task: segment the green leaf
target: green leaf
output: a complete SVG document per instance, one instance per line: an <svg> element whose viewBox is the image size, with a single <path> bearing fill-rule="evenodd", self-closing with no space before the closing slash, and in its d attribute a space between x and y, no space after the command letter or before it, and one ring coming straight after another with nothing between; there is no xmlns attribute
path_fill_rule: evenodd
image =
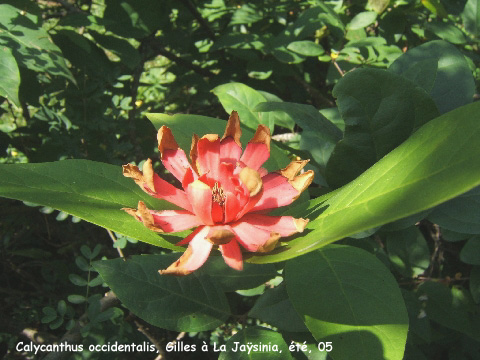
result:
<svg viewBox="0 0 480 360"><path fill-rule="evenodd" d="M0 95L6 98L12 102L17 106L21 106L18 98L18 94L20 83L20 75L16 60L12 53L10 49L3 47L0 51L0 77L2 80L0 84Z"/></svg>
<svg viewBox="0 0 480 360"><path fill-rule="evenodd" d="M69 276L69 280L75 285L80 286L84 286L88 285L88 284L87 280L83 278L76 274L70 274Z"/></svg>
<svg viewBox="0 0 480 360"><path fill-rule="evenodd" d="M460 259L464 262L468 264L475 265L480 265L480 236L475 236L467 241L463 247L460 253Z"/></svg>
<svg viewBox="0 0 480 360"><path fill-rule="evenodd" d="M441 40L437 40L423 44L408 51L397 59L390 67L389 70L395 73L400 74L420 85L429 93L442 114L464 105L472 102L475 91L475 85L473 75L463 54L453 45Z"/></svg>
<svg viewBox="0 0 480 360"><path fill-rule="evenodd" d="M85 302L86 300L85 296L79 295L72 294L74 295L69 295L67 298L70 303L76 304L80 304Z"/></svg>
<svg viewBox="0 0 480 360"><path fill-rule="evenodd" d="M244 4L233 13L232 19L229 24L230 26L234 25L245 24L251 24L256 22L262 19L263 17L262 13L262 9L257 7L257 5L253 3L249 4Z"/></svg>
<svg viewBox="0 0 480 360"><path fill-rule="evenodd" d="M301 41L295 41L290 43L287 47L288 50L292 51L304 56L319 56L325 53L325 51L321 45L309 40L305 40Z"/></svg>
<svg viewBox="0 0 480 360"><path fill-rule="evenodd" d="M415 277L425 272L430 263L430 255L427 243L421 232L415 227L413 226L406 229L399 231L387 233L385 238L388 256L394 267L403 277L411 278Z"/></svg>
<svg viewBox="0 0 480 360"><path fill-rule="evenodd" d="M415 131L421 126L438 115L435 105L425 91L410 81L400 76L384 70L374 69L359 69L345 75L334 88L333 94L337 99L338 108L345 122L345 136L336 146L328 161L326 168L326 176L328 184L334 188L344 185L355 178L409 137Z"/></svg>
<svg viewBox="0 0 480 360"><path fill-rule="evenodd" d="M225 292L229 292L239 290L244 290L254 288L263 284L278 275L277 271L274 265L270 264L261 265L245 263L242 271L240 272L226 265L222 257L216 256L211 256L208 260L197 272L206 274L217 283L218 283Z"/></svg>
<svg viewBox="0 0 480 360"><path fill-rule="evenodd" d="M238 332L226 342L226 351L222 351L217 359L221 360L291 360L292 358L288 346L285 342L280 333L258 326L246 328ZM250 351L248 350L247 345L252 346Z"/></svg>
<svg viewBox="0 0 480 360"><path fill-rule="evenodd" d="M248 316L256 318L280 329L290 332L304 332L309 331L293 307L287 293L286 287L283 284L278 287L266 290L263 295L260 296L250 311Z"/></svg>
<svg viewBox="0 0 480 360"><path fill-rule="evenodd" d="M408 317L401 293L395 280L383 263L365 250L349 246L331 245L320 250L287 262L285 272L288 295L294 306L317 341L331 341L334 349L329 355L336 360L403 359L408 329Z"/></svg>
<svg viewBox="0 0 480 360"><path fill-rule="evenodd" d="M478 341L480 338L480 316L471 298L469 293L464 290L455 287L449 288L441 283L428 281L421 284L417 291L417 297L421 296L426 299L425 304L425 312L430 319L441 325L468 335Z"/></svg>
<svg viewBox="0 0 480 360"><path fill-rule="evenodd" d="M462 15L463 22L466 30L477 37L480 36L480 0L467 0L465 6L461 15Z"/></svg>
<svg viewBox="0 0 480 360"><path fill-rule="evenodd" d="M443 228L459 233L468 234L480 234L480 187L477 187L468 192L438 206L426 217L431 221L439 225Z"/></svg>
<svg viewBox="0 0 480 360"><path fill-rule="evenodd" d="M374 11L365 11L367 12L362 12L358 14L351 20L347 26L347 30L355 30L364 28L374 23L376 20L378 14Z"/></svg>
<svg viewBox="0 0 480 360"><path fill-rule="evenodd" d="M344 187L308 203L300 204L288 211L290 215L307 217L311 219L305 231L305 235L291 240L285 245L264 256L254 256L248 260L255 263L266 263L286 260L314 250L347 236L415 214L444 202L469 190L480 184L480 142L476 141L480 134L480 102L476 102L443 115L431 121L422 127L406 141L379 161L359 177Z"/></svg>
<svg viewBox="0 0 480 360"><path fill-rule="evenodd" d="M64 300L60 300L57 305L57 311L59 315L63 317L66 314L67 310L67 306L65 301Z"/></svg>
<svg viewBox="0 0 480 360"><path fill-rule="evenodd" d="M218 98L225 110L229 115L233 110L237 111L241 120L244 124L252 129L256 129L259 124L266 124L272 132L273 130L274 123L268 114L261 114L254 110L257 104L266 101L266 98L259 92L248 86L241 83L230 83L216 86L212 91Z"/></svg>
<svg viewBox="0 0 480 360"><path fill-rule="evenodd" d="M105 0L105 11L103 17L105 21L106 29L120 36L127 38L141 38L153 33L163 25L169 22L170 11L166 10L165 5L160 2L153 2L149 0Z"/></svg>
<svg viewBox="0 0 480 360"><path fill-rule="evenodd" d="M183 331L194 332L210 330L224 323L230 315L230 310L225 295L219 288L208 276L195 273L185 277L160 276L157 270L166 268L178 258L179 254L169 254L167 255L155 255L133 256L126 261L122 259L106 260L94 262L93 265L124 305L136 315L153 325L173 331Z"/></svg>
<svg viewBox="0 0 480 360"><path fill-rule="evenodd" d="M140 61L140 54L126 39L118 38L112 35L105 35L89 29L89 33L95 40L99 45L109 50L119 57L122 63L124 63L128 68L132 70L136 68Z"/></svg>
<svg viewBox="0 0 480 360"><path fill-rule="evenodd" d="M428 22L426 25L426 29L434 34L440 38L449 42L453 44L466 44L466 38L463 32L459 28L452 24L440 21L435 22Z"/></svg>
<svg viewBox="0 0 480 360"><path fill-rule="evenodd" d="M226 125L226 121L204 116L196 115L179 114L173 115L147 113L146 116L150 120L157 130L164 125L168 126L172 131L179 146L188 153L191 146L192 136L194 133L201 137L206 134L219 134L221 137L224 132ZM276 170L284 168L289 162L287 156L272 141L271 146L270 159L263 165L269 170ZM249 140L253 137L254 133L251 129L246 128L242 126L242 135L241 142L244 148ZM244 118L240 115L241 122L244 122Z"/></svg>
<svg viewBox="0 0 480 360"><path fill-rule="evenodd" d="M36 72L46 72L52 75L56 75L63 76L75 83L73 76L68 68L60 49L52 42L47 32L35 23L35 17L16 8L6 4L0 5L0 44L11 49L14 56L18 63Z"/></svg>
<svg viewBox="0 0 480 360"><path fill-rule="evenodd" d="M173 245L121 210L126 207L131 208L136 207L139 200L144 201L149 208L156 209L172 209L173 205L150 196L144 192L130 179L124 177L120 166L106 164L85 160L66 160L57 162L34 164L0 164L0 196L37 203L58 209L114 231L154 245L172 249L182 249Z"/></svg>
<svg viewBox="0 0 480 360"><path fill-rule="evenodd" d="M368 7L376 12L376 13L381 14L388 6L390 2L390 0L368 0Z"/></svg>

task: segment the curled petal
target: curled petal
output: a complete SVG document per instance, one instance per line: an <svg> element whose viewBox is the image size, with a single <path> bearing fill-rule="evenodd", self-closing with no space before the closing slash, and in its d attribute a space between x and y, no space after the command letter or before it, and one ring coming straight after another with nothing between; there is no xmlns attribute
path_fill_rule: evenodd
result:
<svg viewBox="0 0 480 360"><path fill-rule="evenodd" d="M183 180L186 170L192 168L186 156L184 151L180 149L170 129L166 126L162 126L159 130L157 135L158 143L158 147L161 157L162 162L166 169L174 175L179 181Z"/></svg>
<svg viewBox="0 0 480 360"><path fill-rule="evenodd" d="M261 191L262 187L262 180L259 173L257 171L247 167L244 167L239 174L239 178L249 191L250 197L254 197L256 195Z"/></svg>
<svg viewBox="0 0 480 360"><path fill-rule="evenodd" d="M235 235L230 226L229 225L226 225L222 226L217 226L211 227L209 232L206 237L208 241L215 245L223 245L229 243L233 238L234 240Z"/></svg>
<svg viewBox="0 0 480 360"><path fill-rule="evenodd" d="M160 275L188 275L204 264L208 257L212 248L213 244L206 240L205 237L209 231L209 227L205 226L193 236L186 251L182 255L179 259L172 264L165 270L159 270Z"/></svg>
<svg viewBox="0 0 480 360"><path fill-rule="evenodd" d="M232 229L236 236L236 238L243 247L248 251L255 252L262 246L270 239L271 232L269 231L257 228L245 222L240 221L231 225Z"/></svg>
<svg viewBox="0 0 480 360"><path fill-rule="evenodd" d="M174 204L186 210L191 211L192 208L185 192L179 189L162 179L156 174L154 173L151 160L149 159L144 163L143 170L143 174L136 165L128 164L123 166L123 175L127 177L133 178L136 183L146 192L154 197L162 199Z"/></svg>
<svg viewBox="0 0 480 360"><path fill-rule="evenodd" d="M280 234L276 233L272 233L271 232L270 237L264 245L260 246L257 250L257 252L264 253L272 251L276 246L278 242L281 237Z"/></svg>
<svg viewBox="0 0 480 360"><path fill-rule="evenodd" d="M263 196L251 210L252 212L257 211L285 206L290 204L299 197L302 192L308 187L313 180L314 172L310 170L298 176L296 176L292 181L278 173L270 173L263 177Z"/></svg>
<svg viewBox="0 0 480 360"><path fill-rule="evenodd" d="M229 242L230 243L224 244L219 246L219 249L224 259L226 264L232 268L239 271L243 270L242 253L237 241L234 239Z"/></svg>
<svg viewBox="0 0 480 360"><path fill-rule="evenodd" d="M220 142L220 160L223 162L228 162L234 164L238 162L242 153L242 147L240 142L241 132L239 117L237 112L233 111L230 116L227 124L225 132Z"/></svg>
<svg viewBox="0 0 480 360"><path fill-rule="evenodd" d="M153 216L150 211L142 201L138 201L138 209L127 208L123 208L123 210L137 219L137 220L142 222L147 228L156 232L164 232L161 226L156 224Z"/></svg>
<svg viewBox="0 0 480 360"><path fill-rule="evenodd" d="M218 171L220 160L220 140L218 139L218 135L212 134L208 134L199 139L197 145L197 170L199 171L199 175L207 174L209 178L214 179L218 179Z"/></svg>
<svg viewBox="0 0 480 360"><path fill-rule="evenodd" d="M214 223L212 217L212 191L210 187L199 179L192 182L187 188L186 192L194 213L202 220L205 225L213 225Z"/></svg>
<svg viewBox="0 0 480 360"><path fill-rule="evenodd" d="M303 231L308 223L308 219L304 219L300 218L298 219L291 216L272 216L260 214L254 214L250 213L243 216L242 220L256 227L273 232L277 233L283 237L289 236Z"/></svg>
<svg viewBox="0 0 480 360"><path fill-rule="evenodd" d="M155 226L159 227L165 232L177 232L189 229L203 224L201 220L195 215L185 210L167 210L159 211L149 210L153 218Z"/></svg>
<svg viewBox="0 0 480 360"><path fill-rule="evenodd" d="M293 160L289 165L283 169L279 170L279 173L283 176L290 180L293 180L309 161L310 160Z"/></svg>
<svg viewBox="0 0 480 360"><path fill-rule="evenodd" d="M259 169L269 157L270 153L270 133L269 128L264 125L259 125L256 132L254 136L251 140L247 145L243 154L239 160L246 166L255 170Z"/></svg>

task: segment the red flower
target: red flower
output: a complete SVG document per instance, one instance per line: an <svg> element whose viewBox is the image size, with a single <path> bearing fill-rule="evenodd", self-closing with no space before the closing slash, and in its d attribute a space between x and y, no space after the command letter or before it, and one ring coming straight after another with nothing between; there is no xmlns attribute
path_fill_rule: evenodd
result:
<svg viewBox="0 0 480 360"><path fill-rule="evenodd" d="M165 270L160 270L161 274L187 275L200 267L207 259L213 246L217 245L227 265L240 271L243 267L241 246L249 252L264 252L272 250L280 237L288 236L303 231L309 220L297 219L290 216L272 216L266 215L273 209L290 204L311 184L314 173L310 170L298 175L308 161L293 161L285 168L277 172L269 173L261 167L270 156L270 131L265 125L259 125L254 136L247 145L243 155L240 140L241 132L238 114L234 111L229 118L225 132L221 140L217 134L207 134L200 139L194 134L190 152L191 164L187 159L185 152L180 149L168 127L162 126L158 132L158 146L164 167L182 183L183 191L162 179L153 172L151 159L144 162L143 171L130 164L122 166L124 176L131 177L146 192L153 196L167 201L179 206L183 210L149 210L142 201L138 203L138 209L124 209L150 229L159 232L176 232L197 227L191 234L176 245L188 244L188 248L180 258Z"/></svg>

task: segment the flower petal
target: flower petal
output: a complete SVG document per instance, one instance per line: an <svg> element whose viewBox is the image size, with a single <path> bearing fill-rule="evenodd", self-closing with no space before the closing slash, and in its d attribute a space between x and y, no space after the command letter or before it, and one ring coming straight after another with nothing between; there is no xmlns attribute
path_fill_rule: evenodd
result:
<svg viewBox="0 0 480 360"><path fill-rule="evenodd" d="M263 184L263 195L262 197L251 210L251 212L267 209L270 209L285 206L290 204L300 196L300 195L308 186L312 182L314 173L310 170L298 176L296 176L292 181L278 173L270 173L262 178Z"/></svg>
<svg viewBox="0 0 480 360"><path fill-rule="evenodd" d="M232 111L227 124L225 132L220 142L220 161L235 164L239 161L240 157L242 154L242 147L240 141L241 133L240 123L237 111Z"/></svg>
<svg viewBox="0 0 480 360"><path fill-rule="evenodd" d="M219 249L224 259L226 264L232 268L239 271L243 270L242 253L237 241L233 238L229 243L219 246Z"/></svg>
<svg viewBox="0 0 480 360"><path fill-rule="evenodd" d="M231 225L231 227L235 234L236 238L245 249L252 252L255 252L269 240L271 235L270 231L265 230L254 227L254 226L242 221L239 221Z"/></svg>
<svg viewBox="0 0 480 360"><path fill-rule="evenodd" d="M204 226L200 231L196 233L192 240L191 240L187 249L180 258L164 270L159 270L160 275L188 275L204 264L210 254L213 244L206 240L205 237L209 230L209 226Z"/></svg>
<svg viewBox="0 0 480 360"><path fill-rule="evenodd" d="M259 173L255 170L248 167L244 167L240 172L238 176L244 185L245 185L249 192L250 197L254 197L256 195L261 191L262 187L262 180Z"/></svg>
<svg viewBox="0 0 480 360"><path fill-rule="evenodd" d="M194 213L200 218L205 225L213 225L214 223L212 217L212 191L210 187L202 181L198 179L189 184L186 190L186 192Z"/></svg>
<svg viewBox="0 0 480 360"><path fill-rule="evenodd" d="M212 244L217 245L223 245L228 243L235 238L235 234L229 225L221 225L219 226L215 226L211 227L209 232L206 237Z"/></svg>
<svg viewBox="0 0 480 360"><path fill-rule="evenodd" d="M260 168L269 157L270 153L270 132L268 128L264 125L259 125L256 132L254 136L247 145L245 150L243 154L239 160L248 167L257 170Z"/></svg>
<svg viewBox="0 0 480 360"><path fill-rule="evenodd" d="M149 229L156 232L165 232L162 228L155 223L153 216L150 211L142 201L138 201L138 209L126 208L121 209L130 215L134 217L141 222Z"/></svg>
<svg viewBox="0 0 480 360"><path fill-rule="evenodd" d="M166 126L162 126L159 130L157 135L158 143L158 147L161 157L162 162L166 169L170 172L180 181L182 181L185 175L186 170L192 168L188 160L184 151L180 149L170 129Z"/></svg>
<svg viewBox="0 0 480 360"><path fill-rule="evenodd" d="M151 160L149 159L143 164L143 174L136 165L128 164L123 166L123 175L127 177L133 178L136 183L147 193L157 198L163 199L180 207L191 212L192 208L188 200L186 193L167 182L154 173Z"/></svg>
<svg viewBox="0 0 480 360"><path fill-rule="evenodd" d="M155 226L159 226L164 232L176 232L186 230L203 224L203 222L195 215L185 210L168 210L158 211L150 210L151 215L152 214Z"/></svg>
<svg viewBox="0 0 480 360"><path fill-rule="evenodd" d="M308 223L308 219L303 219L301 218L297 219L290 216L272 216L260 214L254 214L250 213L243 216L241 220L250 224L258 228L266 230L277 233L283 237L289 236L303 231L305 227Z"/></svg>
<svg viewBox="0 0 480 360"><path fill-rule="evenodd" d="M218 179L218 175L220 160L220 141L217 134L207 134L198 140L197 147L197 165L200 176L206 174L210 178L216 180Z"/></svg>

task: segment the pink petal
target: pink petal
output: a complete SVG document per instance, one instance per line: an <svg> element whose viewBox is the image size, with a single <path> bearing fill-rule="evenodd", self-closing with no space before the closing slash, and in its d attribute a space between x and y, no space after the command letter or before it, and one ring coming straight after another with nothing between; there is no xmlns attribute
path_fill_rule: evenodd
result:
<svg viewBox="0 0 480 360"><path fill-rule="evenodd" d="M288 205L294 201L299 194L299 191L294 188L289 182L288 179L277 173L270 173L262 178L263 184L263 194L261 198L251 210L252 212L266 209L270 209Z"/></svg>
<svg viewBox="0 0 480 360"><path fill-rule="evenodd" d="M219 246L219 249L224 259L226 264L232 268L239 271L243 270L243 266L242 255L241 250L236 240L234 239L229 242L229 243Z"/></svg>
<svg viewBox="0 0 480 360"><path fill-rule="evenodd" d="M199 173L200 175L207 174L212 179L218 179L218 170L220 162L220 141L217 137L214 141L212 137L203 137L198 140L197 147L197 161Z"/></svg>
<svg viewBox="0 0 480 360"><path fill-rule="evenodd" d="M195 215L190 212L183 210L173 210L155 211L151 210L150 212L153 216L154 220L154 224L160 226L164 232L176 232L181 231L195 227L203 224L201 220Z"/></svg>
<svg viewBox="0 0 480 360"><path fill-rule="evenodd" d="M200 226L182 240L177 243L176 245L179 246L185 245L189 243L199 232L203 230L206 226Z"/></svg>
<svg viewBox="0 0 480 360"><path fill-rule="evenodd" d="M267 145L260 143L248 143L246 148L243 154L239 160L246 166L255 170L257 170L264 164L266 160L268 160L270 154Z"/></svg>
<svg viewBox="0 0 480 360"><path fill-rule="evenodd" d="M255 252L269 240L271 235L270 231L265 230L257 228L245 222L240 221L231 225L237 239L244 248L251 252Z"/></svg>
<svg viewBox="0 0 480 360"><path fill-rule="evenodd" d="M155 189L150 189L146 186L143 187L149 194L157 198L163 199L180 207L188 211L192 211L192 207L190 203L186 193L167 182L161 178L156 174L154 174L153 179Z"/></svg>
<svg viewBox="0 0 480 360"><path fill-rule="evenodd" d="M209 225L213 225L214 223L212 217L212 192L211 188L200 180L196 180L188 185L186 193L187 193L188 199L193 209L193 213L194 213L201 219L204 224Z"/></svg>
<svg viewBox="0 0 480 360"><path fill-rule="evenodd" d="M242 154L242 148L236 143L234 138L230 137L227 137L220 142L220 161L229 163L236 164L239 160Z"/></svg>
<svg viewBox="0 0 480 360"><path fill-rule="evenodd" d="M280 234L283 237L292 235L299 232L302 232L309 220L300 219L296 219L291 216L271 216L259 214L254 214L250 213L243 216L241 220L249 224L261 229L266 230Z"/></svg>
<svg viewBox="0 0 480 360"><path fill-rule="evenodd" d="M180 181L182 181L188 168L191 169L191 166L186 156L185 152L181 148L176 150L164 150L161 160L166 169L170 172Z"/></svg>
<svg viewBox="0 0 480 360"><path fill-rule="evenodd" d="M207 240L205 238L209 230L209 226L201 227L201 230L192 233L188 248L177 261L170 265L167 269L158 271L163 275L165 274L174 275L187 275L194 271L204 264L210 253L213 245Z"/></svg>

